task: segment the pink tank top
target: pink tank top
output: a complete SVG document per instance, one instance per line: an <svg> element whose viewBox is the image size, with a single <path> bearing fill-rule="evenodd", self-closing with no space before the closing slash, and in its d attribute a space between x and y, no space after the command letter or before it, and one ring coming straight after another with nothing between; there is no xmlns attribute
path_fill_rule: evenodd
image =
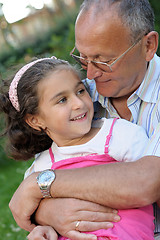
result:
<svg viewBox="0 0 160 240"><path fill-rule="evenodd" d="M153 210L152 205L150 205L142 208L119 210L118 209L118 213L121 218L120 222L114 223L114 228L108 230L102 229L92 232L94 234L100 239L129 240L154 240L154 225L153 220L154 222ZM49 153L52 161L52 165L51 169L64 169L81 168L96 165L118 162L108 154L109 145L112 134L113 129L116 118L114 118L109 133L106 138L106 141L104 145L104 154L100 155L96 153L85 156L76 157L63 160L56 162L54 160L54 155L51 148L49 149ZM61 236L59 239L62 240L66 240L67 238Z"/></svg>

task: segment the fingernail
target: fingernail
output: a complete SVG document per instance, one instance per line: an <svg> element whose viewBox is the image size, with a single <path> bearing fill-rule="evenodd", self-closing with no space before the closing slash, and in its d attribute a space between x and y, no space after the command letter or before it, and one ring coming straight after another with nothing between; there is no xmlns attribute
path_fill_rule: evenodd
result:
<svg viewBox="0 0 160 240"><path fill-rule="evenodd" d="M93 240L97 240L97 236L93 236L92 239Z"/></svg>
<svg viewBox="0 0 160 240"><path fill-rule="evenodd" d="M119 215L115 215L117 216L114 216L114 221L119 221L120 220L120 216Z"/></svg>
<svg viewBox="0 0 160 240"><path fill-rule="evenodd" d="M118 212L118 210L114 209L112 212L117 214Z"/></svg>
<svg viewBox="0 0 160 240"><path fill-rule="evenodd" d="M107 228L113 228L113 224L111 223L107 223Z"/></svg>

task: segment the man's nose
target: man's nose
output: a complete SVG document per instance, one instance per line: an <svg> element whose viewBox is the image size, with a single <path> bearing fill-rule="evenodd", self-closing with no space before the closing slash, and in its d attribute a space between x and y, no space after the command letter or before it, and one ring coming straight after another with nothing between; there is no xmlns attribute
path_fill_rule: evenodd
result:
<svg viewBox="0 0 160 240"><path fill-rule="evenodd" d="M87 68L87 78L91 80L92 79L102 76L102 74L103 74L101 70L96 67L92 62L89 62Z"/></svg>

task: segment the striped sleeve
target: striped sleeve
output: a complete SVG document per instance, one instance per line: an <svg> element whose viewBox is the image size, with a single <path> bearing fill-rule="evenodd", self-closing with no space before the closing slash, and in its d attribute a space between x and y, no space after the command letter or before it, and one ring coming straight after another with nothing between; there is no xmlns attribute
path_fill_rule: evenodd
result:
<svg viewBox="0 0 160 240"><path fill-rule="evenodd" d="M144 155L152 155L160 157L160 123L159 123L156 128L153 135L150 137L149 142L146 148Z"/></svg>

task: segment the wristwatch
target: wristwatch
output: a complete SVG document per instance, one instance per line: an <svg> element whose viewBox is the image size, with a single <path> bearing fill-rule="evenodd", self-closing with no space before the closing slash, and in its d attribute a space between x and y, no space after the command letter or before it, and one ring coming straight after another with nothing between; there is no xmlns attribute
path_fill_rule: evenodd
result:
<svg viewBox="0 0 160 240"><path fill-rule="evenodd" d="M50 198L52 197L50 193L50 189L51 185L55 180L56 176L54 171L52 170L45 170L41 172L40 172L38 176L37 177L37 182L42 193L44 199L45 198Z"/></svg>

